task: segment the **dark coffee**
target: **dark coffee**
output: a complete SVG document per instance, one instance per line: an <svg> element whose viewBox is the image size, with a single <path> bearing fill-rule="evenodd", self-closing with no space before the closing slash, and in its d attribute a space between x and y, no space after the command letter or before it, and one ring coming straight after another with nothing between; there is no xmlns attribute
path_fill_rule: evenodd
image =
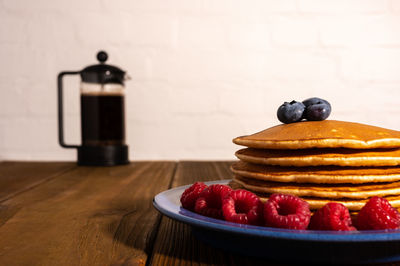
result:
<svg viewBox="0 0 400 266"><path fill-rule="evenodd" d="M125 141L124 114L124 97L121 95L81 95L81 114L82 136L82 145L86 145L90 146L97 145L123 145Z"/></svg>

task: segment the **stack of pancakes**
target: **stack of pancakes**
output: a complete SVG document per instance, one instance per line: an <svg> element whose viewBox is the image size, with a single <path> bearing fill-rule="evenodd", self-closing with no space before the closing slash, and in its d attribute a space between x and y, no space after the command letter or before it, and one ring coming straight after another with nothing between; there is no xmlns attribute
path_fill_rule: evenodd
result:
<svg viewBox="0 0 400 266"><path fill-rule="evenodd" d="M400 207L400 132L392 130L357 123L329 120L323 121L309 121L279 125L254 134L235 138L234 143L249 147L239 150L235 154L240 160L232 165L231 169L235 175L231 185L235 187L242 187L257 194L265 201L271 193L280 193L291 194L301 197L309 203L311 209L317 209L332 201L343 203L350 211L359 211L370 197L377 196L384 197L395 207Z"/></svg>

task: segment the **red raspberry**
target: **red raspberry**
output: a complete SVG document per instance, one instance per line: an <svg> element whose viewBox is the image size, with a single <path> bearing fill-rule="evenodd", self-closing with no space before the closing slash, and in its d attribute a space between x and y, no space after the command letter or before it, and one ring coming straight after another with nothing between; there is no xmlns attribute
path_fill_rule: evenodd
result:
<svg viewBox="0 0 400 266"><path fill-rule="evenodd" d="M329 202L324 206L317 211L311 218L309 226L309 229L316 230L324 230L345 231L352 231L357 229L352 226L351 218L348 210L343 204L334 202Z"/></svg>
<svg viewBox="0 0 400 266"><path fill-rule="evenodd" d="M309 208L309 204L305 201L296 196L283 194L272 194L264 205L264 218L266 226L282 228L293 229L306 229L309 223L311 215Z"/></svg>
<svg viewBox="0 0 400 266"><path fill-rule="evenodd" d="M261 225L262 221L262 215L263 205L259 198L254 194L248 191L241 189L233 191L227 197L223 199L222 206L222 210L225 220L232 222L244 224Z"/></svg>
<svg viewBox="0 0 400 266"><path fill-rule="evenodd" d="M232 190L231 188L225 185L215 184L209 186L200 193L199 197L196 201L194 211L205 216L221 219L223 218L222 211L222 201Z"/></svg>
<svg viewBox="0 0 400 266"><path fill-rule="evenodd" d="M202 191L208 186L201 182L197 182L195 183L184 191L181 196L180 200L183 208L193 211L194 209L195 203L199 196Z"/></svg>
<svg viewBox="0 0 400 266"><path fill-rule="evenodd" d="M397 209L393 208L387 200L383 198L375 196L370 199L363 207L360 211L357 217L357 229L362 230L369 230L392 229L396 229L400 228L400 214Z"/></svg>

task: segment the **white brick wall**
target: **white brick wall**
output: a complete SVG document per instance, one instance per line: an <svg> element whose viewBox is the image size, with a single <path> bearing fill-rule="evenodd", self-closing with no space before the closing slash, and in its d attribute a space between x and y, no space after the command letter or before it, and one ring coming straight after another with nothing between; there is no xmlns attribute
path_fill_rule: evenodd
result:
<svg viewBox="0 0 400 266"><path fill-rule="evenodd" d="M57 142L56 93L56 75L63 70L79 70L95 61L95 52L104 48L109 54L109 62L126 69L133 79L127 83L126 107L127 141L131 150L132 159L233 159L236 148L231 142L232 138L257 131L277 124L276 110L282 102L316 96L328 99L333 105L332 119L363 122L400 130L400 1L394 0L170 0L69 0L0 0L0 160L75 160L76 152L60 148ZM80 135L78 78L72 78L65 83L66 140L70 143L80 143Z"/></svg>

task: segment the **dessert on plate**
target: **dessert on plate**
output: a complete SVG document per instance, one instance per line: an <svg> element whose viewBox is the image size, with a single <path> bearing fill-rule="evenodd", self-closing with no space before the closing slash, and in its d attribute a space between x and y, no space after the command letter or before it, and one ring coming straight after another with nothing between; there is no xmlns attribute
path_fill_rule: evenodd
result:
<svg viewBox="0 0 400 266"><path fill-rule="evenodd" d="M209 186L201 182L196 182L185 190L180 199L182 207L202 215L237 223L292 229L331 230L340 231L400 229L400 214L397 209L400 205L400 132L363 124L332 120L324 121L330 115L331 105L325 100L315 97L299 102L286 102L278 108L277 117L284 124L269 128L254 134L235 138L232 142L248 147L235 152L239 160L230 166L234 177L228 186L221 184L213 184ZM309 121L301 122L304 118Z"/></svg>
<svg viewBox="0 0 400 266"><path fill-rule="evenodd" d="M350 211L359 211L371 197L378 196L385 198L395 207L400 207L400 132L364 124L332 120L322 121L303 121L275 126L251 135L238 137L232 141L236 144L248 147L235 152L239 160L232 165L231 169L235 176L230 185L235 188L242 187L255 193L264 201L273 193L287 193L301 197L309 203L311 209L315 210L332 201L343 203Z"/></svg>

